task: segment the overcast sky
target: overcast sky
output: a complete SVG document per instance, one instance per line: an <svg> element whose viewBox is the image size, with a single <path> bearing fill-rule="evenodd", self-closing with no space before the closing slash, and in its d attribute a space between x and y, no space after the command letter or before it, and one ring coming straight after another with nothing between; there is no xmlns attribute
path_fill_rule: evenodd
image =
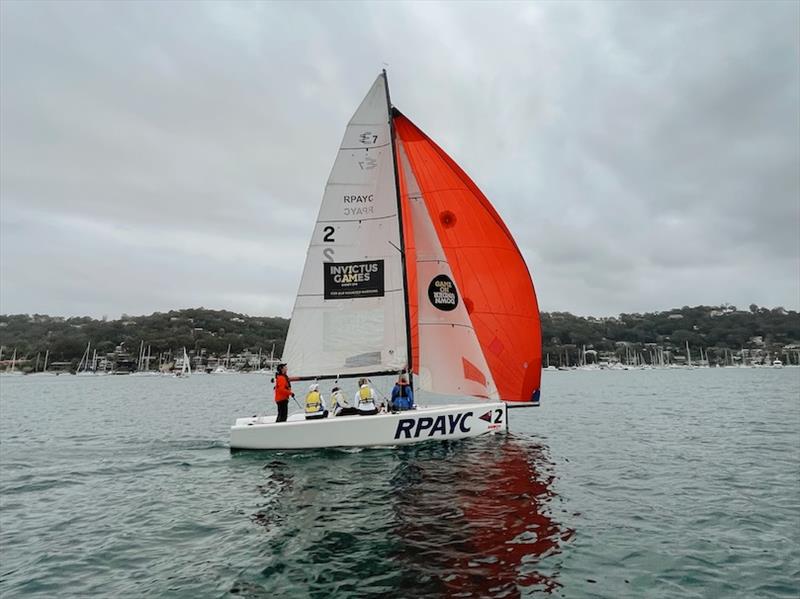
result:
<svg viewBox="0 0 800 599"><path fill-rule="evenodd" d="M542 310L604 315L707 303L800 306L800 2L463 3L23 2L2 1L0 13L0 313L115 316L190 307L223 308L255 315L290 315L316 213L346 123L385 62L394 104L434 139L472 176L508 224L530 267Z"/></svg>

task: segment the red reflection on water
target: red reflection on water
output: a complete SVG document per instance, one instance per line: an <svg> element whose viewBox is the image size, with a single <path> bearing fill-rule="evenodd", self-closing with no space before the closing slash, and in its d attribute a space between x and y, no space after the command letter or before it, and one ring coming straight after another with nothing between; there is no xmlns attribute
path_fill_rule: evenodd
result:
<svg viewBox="0 0 800 599"><path fill-rule="evenodd" d="M404 539L406 547L398 557L424 582L417 590L422 594L433 591L456 597L519 597L522 591L552 592L561 586L557 579L557 568L549 561L546 575L541 561L560 553L560 545L570 539L574 532L555 521L550 507L556 497L551 487L554 477L550 462L543 447L520 439L498 438L454 445L447 455L416 455L401 487L401 501L406 507L397 512L399 523L397 534Z"/></svg>

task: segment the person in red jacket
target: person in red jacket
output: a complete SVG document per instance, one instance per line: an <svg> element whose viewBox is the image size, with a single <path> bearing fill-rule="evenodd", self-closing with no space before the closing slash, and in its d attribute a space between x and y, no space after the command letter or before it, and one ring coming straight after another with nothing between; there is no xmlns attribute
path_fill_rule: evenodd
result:
<svg viewBox="0 0 800 599"><path fill-rule="evenodd" d="M288 402L290 397L294 397L291 386L291 380L287 373L287 364L279 364L277 368L275 379L274 396L278 411L276 423L286 422L288 413Z"/></svg>

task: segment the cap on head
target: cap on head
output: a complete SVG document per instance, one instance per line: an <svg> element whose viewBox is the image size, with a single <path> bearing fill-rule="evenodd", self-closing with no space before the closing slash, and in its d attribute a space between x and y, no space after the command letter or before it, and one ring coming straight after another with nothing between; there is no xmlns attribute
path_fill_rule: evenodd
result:
<svg viewBox="0 0 800 599"><path fill-rule="evenodd" d="M319 385L315 383L310 385L309 386L309 391L318 391L319 389Z"/></svg>
<svg viewBox="0 0 800 599"><path fill-rule="evenodd" d="M332 388L332 392L335 392L340 390L338 386Z"/></svg>

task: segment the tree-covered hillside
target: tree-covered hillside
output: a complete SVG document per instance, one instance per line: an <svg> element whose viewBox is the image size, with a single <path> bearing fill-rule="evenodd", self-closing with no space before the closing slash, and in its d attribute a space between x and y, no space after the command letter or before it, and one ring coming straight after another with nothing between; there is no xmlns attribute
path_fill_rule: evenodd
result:
<svg viewBox="0 0 800 599"><path fill-rule="evenodd" d="M8 360L15 348L18 360L33 359L49 350L51 362L77 362L90 341L100 355L111 354L120 344L135 356L142 341L151 347L152 355L186 348L191 355L222 356L230 345L232 354L263 351L268 355L274 344L276 357L281 355L289 320L275 317L253 317L233 312L194 308L140 316L123 316L119 319L110 321L81 317L67 318L42 315L0 315L0 339L4 360ZM800 313L779 308L769 309L752 305L746 310L738 310L733 305L685 307L663 312L640 314L624 314L608 318L581 317L565 312L542 313L542 336L545 355L550 354L554 363L569 360L573 365L584 348L621 357L632 352L645 352L655 346L675 354L682 354L686 344L709 353L709 361L719 360L729 352L738 352L742 349L778 355L800 343Z"/></svg>
<svg viewBox="0 0 800 599"><path fill-rule="evenodd" d="M150 346L153 355L183 348L195 353L205 350L207 355L223 355L230 344L232 355L248 349L256 353L261 349L268 355L274 344L277 357L281 354L288 327L288 319L269 317L252 317L232 312L193 308L162 313L157 312L147 316L123 316L117 321L96 320L88 317L62 318L36 314L0 316L0 343L4 349L4 358L9 359L8 353L16 347L18 357L32 357L49 349L51 361L74 361L80 358L89 341L101 356L110 353L121 344L134 354L138 352L141 341Z"/></svg>
<svg viewBox="0 0 800 599"><path fill-rule="evenodd" d="M730 305L685 307L662 312L638 314L621 314L617 317L604 318L580 317L564 312L542 313L542 335L545 354L549 353L560 363L558 356L569 352L572 364L582 346L598 351L623 355L628 351L638 351L654 345L676 354L683 354L687 343L696 350L709 351L709 360L720 359L727 352L739 352L743 349L766 353L778 354L783 352L785 347L800 344L800 313L779 308L768 309L751 304L747 310L740 310Z"/></svg>

